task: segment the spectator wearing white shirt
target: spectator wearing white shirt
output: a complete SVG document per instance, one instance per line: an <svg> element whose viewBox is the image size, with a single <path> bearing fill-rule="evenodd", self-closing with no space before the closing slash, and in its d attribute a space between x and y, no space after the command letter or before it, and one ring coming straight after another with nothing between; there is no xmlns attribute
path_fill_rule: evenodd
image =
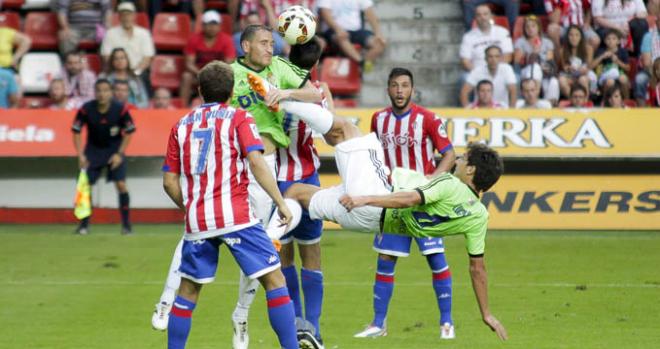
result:
<svg viewBox="0 0 660 349"><path fill-rule="evenodd" d="M493 86L493 100L511 108L515 107L517 97L516 92L517 79L512 67L508 64L501 61L501 49L497 46L492 45L485 49L486 64L475 68L467 75L466 80L462 87L460 94L461 105L465 107L469 105L469 96L479 82L483 80L491 81Z"/></svg>
<svg viewBox="0 0 660 349"><path fill-rule="evenodd" d="M131 64L130 68L134 72L136 76L140 76L148 70L155 53L155 48L153 40L149 31L143 27L136 26L136 9L134 4L130 2L122 2L118 7L120 25L112 28L108 31L103 41L101 48L101 54L107 67L109 63L109 58L112 52L116 48L123 48L127 54Z"/></svg>
<svg viewBox="0 0 660 349"><path fill-rule="evenodd" d="M475 10L477 26L468 32L463 36L460 48L460 56L462 65L465 71L469 72L475 68L485 64L485 58L484 49L494 44L499 47L504 55L503 61L511 64L513 55L513 46L511 37L508 29L492 24L492 14L490 9L486 4L477 6L476 11Z"/></svg>
<svg viewBox="0 0 660 349"><path fill-rule="evenodd" d="M543 99L539 99L540 91L539 85L537 81L533 79L524 79L521 84L521 92L523 99L519 99L516 104L516 109L552 109L552 104L548 101Z"/></svg>
<svg viewBox="0 0 660 349"><path fill-rule="evenodd" d="M463 6L464 20L465 26L468 30L472 25L472 23L477 6L487 3L495 4L503 8L508 21L511 28L506 28L512 30L515 23L516 19L519 14L520 0L463 0Z"/></svg>
<svg viewBox="0 0 660 349"><path fill-rule="evenodd" d="M591 8L597 32L603 42L608 31L615 30L621 33L625 43L629 35L632 37L633 45L635 50L634 57L638 57L643 36L648 30L648 24L646 20L647 12L643 0L593 0Z"/></svg>
<svg viewBox="0 0 660 349"><path fill-rule="evenodd" d="M493 100L493 83L488 80L482 80L477 83L476 90L476 100L466 106L467 109L480 109L484 108L489 109L508 109L507 105L500 103L497 101Z"/></svg>

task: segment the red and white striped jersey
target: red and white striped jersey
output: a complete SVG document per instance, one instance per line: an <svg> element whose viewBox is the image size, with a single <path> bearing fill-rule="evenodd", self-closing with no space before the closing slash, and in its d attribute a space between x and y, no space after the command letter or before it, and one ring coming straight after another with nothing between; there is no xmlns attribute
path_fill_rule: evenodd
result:
<svg viewBox="0 0 660 349"><path fill-rule="evenodd" d="M320 166L320 160L317 151L315 147L311 128L305 123L297 117L291 114L286 113L283 123L283 129L291 141L287 148L279 148L277 152L278 181L296 181L310 176L314 174ZM322 95L324 95L319 81L312 83L320 90ZM321 105L327 109L327 102L324 96Z"/></svg>
<svg viewBox="0 0 660 349"><path fill-rule="evenodd" d="M584 11L590 7L590 1L586 0L544 0L545 8L547 13L550 14L557 8L561 11L561 25L566 28L571 25L576 25L580 27L584 26Z"/></svg>
<svg viewBox="0 0 660 349"><path fill-rule="evenodd" d="M434 158L434 149L443 154L448 150L452 149L452 144L448 138L445 126L441 119L432 112L413 103L412 108L405 114L398 116L394 114L391 107L386 108L373 114L371 122L371 131L376 133L383 147L386 164L391 168L400 167L422 172L426 175L433 173L436 168L436 162Z"/></svg>
<svg viewBox="0 0 660 349"><path fill-rule="evenodd" d="M263 151L263 145L253 119L248 112L222 104L208 103L194 109L177 123L171 131L163 170L179 174L186 214L185 239L190 240L203 239L236 231L258 223L248 198L248 176L246 155L252 151Z"/></svg>

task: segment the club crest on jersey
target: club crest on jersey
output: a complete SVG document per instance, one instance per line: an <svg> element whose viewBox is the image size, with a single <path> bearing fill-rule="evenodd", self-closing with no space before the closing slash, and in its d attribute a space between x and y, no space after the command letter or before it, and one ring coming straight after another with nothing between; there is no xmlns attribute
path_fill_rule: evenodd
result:
<svg viewBox="0 0 660 349"><path fill-rule="evenodd" d="M438 127L437 131L440 136L444 138L448 138L448 135L446 130L446 126L444 122L442 122Z"/></svg>

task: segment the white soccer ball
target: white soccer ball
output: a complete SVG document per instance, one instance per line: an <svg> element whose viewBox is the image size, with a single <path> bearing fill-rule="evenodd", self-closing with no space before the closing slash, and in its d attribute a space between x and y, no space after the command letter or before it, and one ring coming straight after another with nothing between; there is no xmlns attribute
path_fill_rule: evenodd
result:
<svg viewBox="0 0 660 349"><path fill-rule="evenodd" d="M311 11L305 7L296 5L297 6L291 6L281 13L278 19L278 31L289 45L303 44L312 39L316 31L316 21L315 17Z"/></svg>

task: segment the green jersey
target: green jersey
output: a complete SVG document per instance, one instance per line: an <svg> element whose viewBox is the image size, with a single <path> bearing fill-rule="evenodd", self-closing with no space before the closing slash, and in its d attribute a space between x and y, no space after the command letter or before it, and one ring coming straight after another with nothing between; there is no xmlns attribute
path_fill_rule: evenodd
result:
<svg viewBox="0 0 660 349"><path fill-rule="evenodd" d="M308 71L299 68L288 61L278 56L272 58L272 63L261 71L255 71L243 63L244 58L240 58L231 64L234 74L234 85L231 105L238 108L239 107L250 112L254 119L260 133L266 133L271 135L277 146L282 147L286 147L290 142L283 129L282 124L284 117L284 111L272 112L263 102L263 98L251 89L247 80L247 74L252 73L262 77L272 85L281 89L297 89L302 87L307 79Z"/></svg>
<svg viewBox="0 0 660 349"><path fill-rule="evenodd" d="M422 196L422 204L413 207L401 209L386 209L383 221L383 232L410 235L414 237L442 237L448 235L461 234L465 235L467 250L470 255L480 255L484 253L485 247L485 239L489 214L486 208L480 201L478 196L472 189L457 178L450 174L444 174L429 181L422 173L406 169L396 168L392 174L392 179L394 191L416 190Z"/></svg>

